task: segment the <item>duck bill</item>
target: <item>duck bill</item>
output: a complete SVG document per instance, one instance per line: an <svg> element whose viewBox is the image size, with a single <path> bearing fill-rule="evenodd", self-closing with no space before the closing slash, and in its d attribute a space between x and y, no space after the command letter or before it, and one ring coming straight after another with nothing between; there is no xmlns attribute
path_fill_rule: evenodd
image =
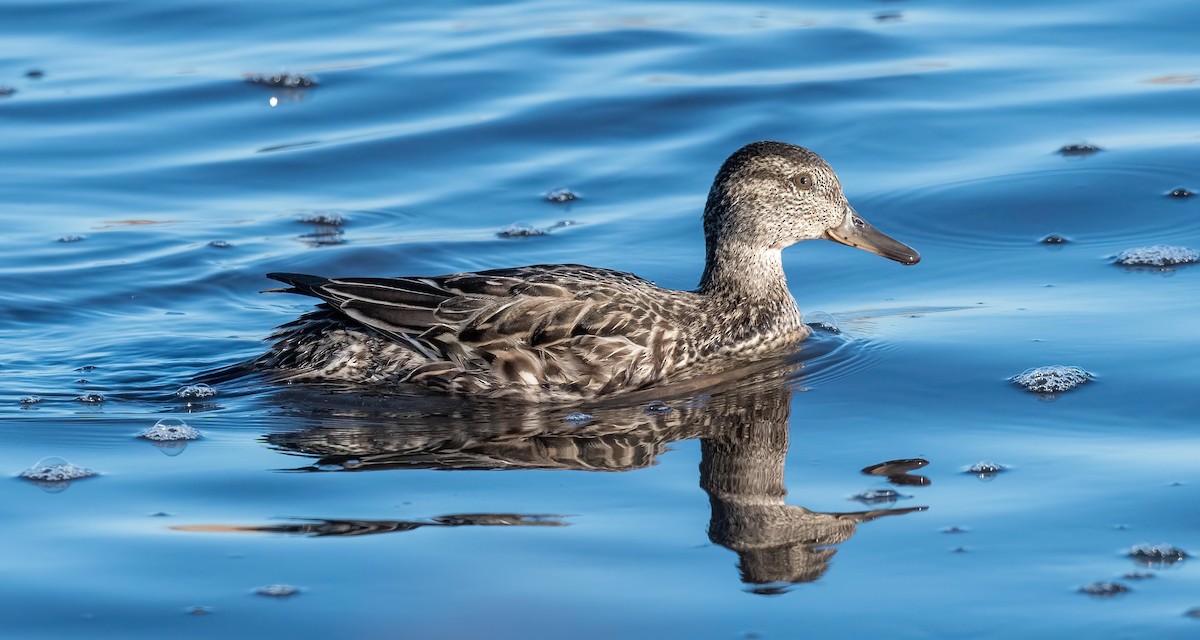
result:
<svg viewBox="0 0 1200 640"><path fill-rule="evenodd" d="M841 225L826 230L827 238L845 245L865 250L906 265L912 265L920 262L920 256L915 250L883 233L868 223L851 207L847 207L846 217Z"/></svg>

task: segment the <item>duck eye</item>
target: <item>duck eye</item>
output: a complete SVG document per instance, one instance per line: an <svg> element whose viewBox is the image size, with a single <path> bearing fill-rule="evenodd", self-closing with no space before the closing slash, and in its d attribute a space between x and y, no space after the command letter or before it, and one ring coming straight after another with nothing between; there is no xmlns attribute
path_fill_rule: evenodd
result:
<svg viewBox="0 0 1200 640"><path fill-rule="evenodd" d="M810 174L806 173L801 173L793 176L792 180L796 187L801 190L810 190L813 186L813 180Z"/></svg>

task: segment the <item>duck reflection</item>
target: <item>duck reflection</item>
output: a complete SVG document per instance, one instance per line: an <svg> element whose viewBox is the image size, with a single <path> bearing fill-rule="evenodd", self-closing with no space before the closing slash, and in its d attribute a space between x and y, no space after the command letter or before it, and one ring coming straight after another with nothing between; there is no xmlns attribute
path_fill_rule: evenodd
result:
<svg viewBox="0 0 1200 640"><path fill-rule="evenodd" d="M713 542L738 553L741 578L756 593L776 593L792 584L816 580L825 572L837 545L851 537L859 524L879 517L925 510L921 507L836 513L817 512L785 503L784 467L789 444L789 414L793 390L777 373L773 379L752 378L735 388L708 395L677 396L675 400L621 407L588 409L588 417L566 409L517 408L492 404L466 405L438 409L434 399L410 399L406 412L386 409L395 399L359 397L348 407L343 392L315 396L309 388L284 403L307 415L325 414L323 425L299 431L270 434L265 440L276 449L315 458L312 464L294 470L308 472L357 472L388 469L490 470L541 469L624 471L651 466L669 443L695 438L701 441L700 486L710 497L711 513L708 535ZM189 530L257 531L327 536L407 531L424 526L498 525L509 526L551 526L564 524L559 515L459 514L419 521L308 520L256 527L200 526Z"/></svg>

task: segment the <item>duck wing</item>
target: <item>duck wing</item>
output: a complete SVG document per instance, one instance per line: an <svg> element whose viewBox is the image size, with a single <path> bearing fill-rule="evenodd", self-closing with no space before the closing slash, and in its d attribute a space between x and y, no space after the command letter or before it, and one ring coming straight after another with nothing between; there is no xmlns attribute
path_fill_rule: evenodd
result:
<svg viewBox="0 0 1200 640"><path fill-rule="evenodd" d="M276 291L298 293L319 298L350 319L411 347L428 361L408 373L407 379L465 391L487 390L505 386L570 386L587 395L600 395L616 389L638 388L659 380L673 369L677 327L668 319L681 302L663 295L664 290L631 274L576 265L537 265L526 267L430 277L372 278L326 278L299 274L273 273L267 276L290 286Z"/></svg>

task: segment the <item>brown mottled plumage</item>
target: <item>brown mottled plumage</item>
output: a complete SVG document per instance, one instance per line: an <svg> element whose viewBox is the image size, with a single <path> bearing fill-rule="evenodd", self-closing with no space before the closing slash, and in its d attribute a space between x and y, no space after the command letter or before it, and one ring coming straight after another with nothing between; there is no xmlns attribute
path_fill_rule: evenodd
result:
<svg viewBox="0 0 1200 640"><path fill-rule="evenodd" d="M820 156L799 146L759 141L734 152L717 173L705 208L706 268L696 291L666 290L631 274L579 265L541 265L430 277L370 278L332 278L280 273L267 275L290 286L280 290L323 299L322 308L278 329L272 349L251 364L288 380L334 380L384 384L410 382L458 393L548 401L587 400L723 370L785 352L810 334L786 285L780 253L783 248L805 239L828 238L911 265L920 260L915 251L872 228L849 206L835 173Z"/></svg>

